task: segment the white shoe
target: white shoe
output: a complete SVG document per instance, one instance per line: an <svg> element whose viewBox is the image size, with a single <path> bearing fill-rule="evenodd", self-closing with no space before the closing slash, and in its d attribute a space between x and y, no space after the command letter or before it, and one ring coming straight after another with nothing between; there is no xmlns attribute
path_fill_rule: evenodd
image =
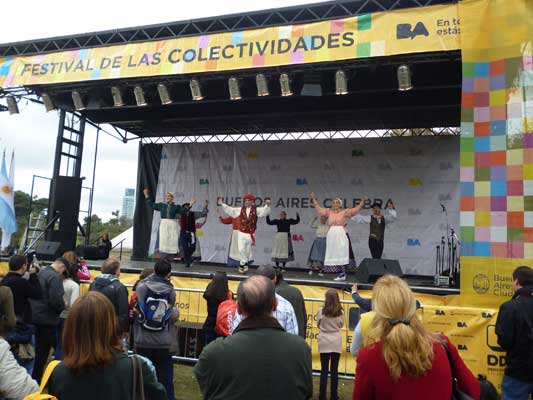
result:
<svg viewBox="0 0 533 400"><path fill-rule="evenodd" d="M243 267L243 271L245 274L248 270L248 265L244 265Z"/></svg>
<svg viewBox="0 0 533 400"><path fill-rule="evenodd" d="M310 270L308 274L311 275L313 275L313 270Z"/></svg>
<svg viewBox="0 0 533 400"><path fill-rule="evenodd" d="M346 280L346 276L345 274L341 274L335 278L334 277L334 281L344 281Z"/></svg>
<svg viewBox="0 0 533 400"><path fill-rule="evenodd" d="M321 271L320 273L319 271L318 276L323 277L324 277L324 275Z"/></svg>
<svg viewBox="0 0 533 400"><path fill-rule="evenodd" d="M243 265L242 267L241 265L238 269L238 270L240 274L244 274L245 272Z"/></svg>

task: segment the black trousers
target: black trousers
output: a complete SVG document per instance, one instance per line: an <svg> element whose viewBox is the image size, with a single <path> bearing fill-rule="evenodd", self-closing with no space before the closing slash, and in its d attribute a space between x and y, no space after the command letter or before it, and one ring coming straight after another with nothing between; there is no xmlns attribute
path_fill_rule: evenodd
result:
<svg viewBox="0 0 533 400"><path fill-rule="evenodd" d="M321 368L320 381L320 385L319 400L326 400L326 396L327 382L328 373L331 372L330 399L333 400L338 400L338 368L340 357L340 353L320 353Z"/></svg>
<svg viewBox="0 0 533 400"><path fill-rule="evenodd" d="M40 383L42 377L44 372L45 365L46 365L50 354L50 350L56 346L56 331L57 327L54 325L41 325L35 324L35 361L32 376L33 379Z"/></svg>
<svg viewBox="0 0 533 400"><path fill-rule="evenodd" d="M381 259L383 252L384 247L384 243L383 239L379 240L374 238L369 238L368 245L369 243L369 248L373 259Z"/></svg>
<svg viewBox="0 0 533 400"><path fill-rule="evenodd" d="M173 382L169 382L169 363L170 353L168 348L163 349L141 348L136 348L136 353L149 359L153 364L155 368L158 381L164 386L168 394L170 385L173 385Z"/></svg>
<svg viewBox="0 0 533 400"><path fill-rule="evenodd" d="M192 254L194 253L196 246L196 237L193 243L192 236L195 233L185 232L180 232L179 243L180 247L182 250L185 263L188 266L190 266L192 262Z"/></svg>

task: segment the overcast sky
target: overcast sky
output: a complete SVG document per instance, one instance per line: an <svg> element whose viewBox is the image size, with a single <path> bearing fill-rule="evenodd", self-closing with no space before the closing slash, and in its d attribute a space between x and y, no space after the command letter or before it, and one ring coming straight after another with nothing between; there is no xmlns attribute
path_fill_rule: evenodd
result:
<svg viewBox="0 0 533 400"><path fill-rule="evenodd" d="M183 20L310 3L312 0L271 0L267 2L254 0L234 0L230 1L206 0L172 2L159 0L144 1L134 0L94 0L88 3L79 2L74 6L71 0L51 1L32 0L11 5L9 14L4 17L0 26L0 43L5 43L58 36ZM6 149L10 153L13 148L16 154L16 168L15 189L30 192L33 174L51 178L57 129L58 116L56 112L46 113L43 106L19 103L20 114L11 116L6 112L0 113L0 150ZM138 141L125 144L102 133L100 137L96 175L93 212L106 219L111 218L111 212L121 208L124 188L135 188L136 182ZM91 186L96 132L94 128L87 126L86 130L82 168L82 176L86 177L83 186ZM48 187L45 180L38 180L37 191L38 196L48 196ZM88 193L84 191L85 196L81 208L86 210Z"/></svg>

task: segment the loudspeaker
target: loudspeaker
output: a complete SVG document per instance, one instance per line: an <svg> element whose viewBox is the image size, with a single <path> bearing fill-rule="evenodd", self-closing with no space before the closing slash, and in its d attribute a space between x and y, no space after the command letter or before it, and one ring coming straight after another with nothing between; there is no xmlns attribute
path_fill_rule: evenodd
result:
<svg viewBox="0 0 533 400"><path fill-rule="evenodd" d="M35 254L39 260L53 261L62 255L62 247L60 242L48 241L43 241L38 244Z"/></svg>
<svg viewBox="0 0 533 400"><path fill-rule="evenodd" d="M84 259L91 260L98 260L100 259L100 255L99 250L97 246L83 245L85 246L78 246L76 250L77 254L84 258Z"/></svg>
<svg viewBox="0 0 533 400"><path fill-rule="evenodd" d="M82 178L59 176L52 180L50 192L48 214L48 224L59 213L59 218L47 232L45 237L49 241L55 241L60 242L64 251L74 250L76 246L78 222L80 201L82 184Z"/></svg>
<svg viewBox="0 0 533 400"><path fill-rule="evenodd" d="M354 272L356 280L360 283L373 283L380 277L384 275L389 275L404 276L398 260L379 259L365 258Z"/></svg>

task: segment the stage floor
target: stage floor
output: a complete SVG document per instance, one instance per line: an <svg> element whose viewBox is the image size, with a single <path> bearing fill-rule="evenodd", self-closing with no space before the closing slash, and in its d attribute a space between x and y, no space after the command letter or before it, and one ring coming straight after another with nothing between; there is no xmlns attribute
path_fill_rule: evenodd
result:
<svg viewBox="0 0 533 400"><path fill-rule="evenodd" d="M250 267L248 273L244 275L238 273L237 269L228 267L222 264L208 263L205 262L197 263L187 269L182 262L172 262L172 275L206 279L211 279L212 275L217 271L223 271L227 272L228 278L234 280L242 280L254 274L255 266ZM322 286L350 290L352 284L357 283L354 275L348 273L346 282L339 282L332 280L337 276L334 274L326 274L322 277L316 274L310 275L307 269L303 270L287 268L284 274L284 280L291 284ZM459 294L459 289L433 287L433 278L425 276L405 276L406 280L415 292L442 295L454 295ZM142 269L153 266L154 261L129 261L122 264L121 269L125 272L140 272ZM88 266L92 269L99 269L101 265L101 261L95 261L87 260ZM373 284L358 284L359 288L364 289L371 289Z"/></svg>

